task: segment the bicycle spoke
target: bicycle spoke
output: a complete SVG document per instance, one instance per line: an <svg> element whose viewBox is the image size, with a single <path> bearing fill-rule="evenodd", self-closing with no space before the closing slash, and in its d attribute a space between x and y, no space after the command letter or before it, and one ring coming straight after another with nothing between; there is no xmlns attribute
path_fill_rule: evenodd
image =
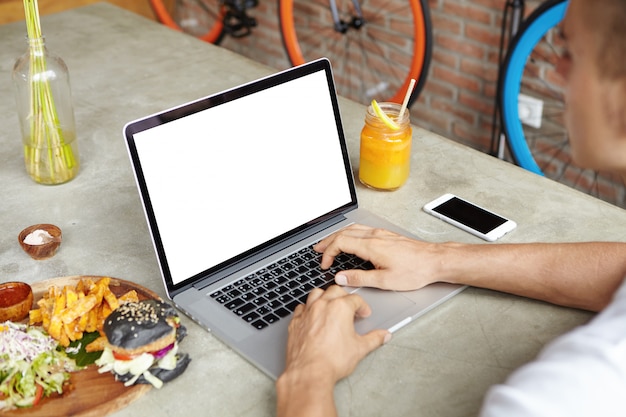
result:
<svg viewBox="0 0 626 417"><path fill-rule="evenodd" d="M415 23L413 16L422 14L414 10L420 2L415 0L403 1L389 1L381 4L368 1L356 2L361 8L363 20L355 9L355 0L335 0L336 12L341 23L341 31L334 30L334 21L327 1L309 0L279 0L281 11L281 29L285 46L291 60L295 64L325 56L330 59L335 70L337 88L340 94L366 104L374 98L380 101L391 99L401 101L410 77L418 77L422 68L427 68L429 62L423 57L416 57ZM422 35L418 42L425 42ZM410 28L414 31L407 31L402 28Z"/></svg>

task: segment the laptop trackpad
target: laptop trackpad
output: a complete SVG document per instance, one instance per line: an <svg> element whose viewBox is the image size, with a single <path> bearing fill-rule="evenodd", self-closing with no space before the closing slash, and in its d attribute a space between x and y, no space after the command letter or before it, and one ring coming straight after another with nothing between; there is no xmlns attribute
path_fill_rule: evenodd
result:
<svg viewBox="0 0 626 417"><path fill-rule="evenodd" d="M359 334L363 334L375 329L386 328L388 329L410 316L403 313L415 304L415 303L397 292L368 288L360 288L355 293L362 297L372 310L370 317L362 319L358 317L355 321L355 328Z"/></svg>

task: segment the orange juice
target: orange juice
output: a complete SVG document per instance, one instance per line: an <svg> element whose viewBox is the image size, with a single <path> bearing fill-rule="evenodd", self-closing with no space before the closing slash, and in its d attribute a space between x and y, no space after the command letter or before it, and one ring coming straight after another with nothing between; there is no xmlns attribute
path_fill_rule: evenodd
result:
<svg viewBox="0 0 626 417"><path fill-rule="evenodd" d="M408 177L410 168L412 133L408 110L404 114L401 120L397 120L400 108L400 104L392 103L379 103L382 110L401 127L397 130L393 130L378 117L370 105L367 110L364 126L361 133L360 146L360 158L359 179L365 185L371 188L383 190L395 190L405 183Z"/></svg>

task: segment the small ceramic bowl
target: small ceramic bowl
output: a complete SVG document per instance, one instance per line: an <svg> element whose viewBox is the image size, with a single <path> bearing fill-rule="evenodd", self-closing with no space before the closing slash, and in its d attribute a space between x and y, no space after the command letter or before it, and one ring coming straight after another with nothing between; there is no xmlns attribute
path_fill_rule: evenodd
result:
<svg viewBox="0 0 626 417"><path fill-rule="evenodd" d="M50 224L37 224L30 226L21 231L18 237L19 242L24 251L34 259L41 260L54 256L62 241L62 236L61 229L54 225ZM39 239L36 244L29 243L27 238L29 235L34 236L36 241L38 237Z"/></svg>
<svg viewBox="0 0 626 417"><path fill-rule="evenodd" d="M27 317L32 307L33 301L33 295L32 288L28 284L21 282L7 282L0 284L0 323L7 321L19 322Z"/></svg>

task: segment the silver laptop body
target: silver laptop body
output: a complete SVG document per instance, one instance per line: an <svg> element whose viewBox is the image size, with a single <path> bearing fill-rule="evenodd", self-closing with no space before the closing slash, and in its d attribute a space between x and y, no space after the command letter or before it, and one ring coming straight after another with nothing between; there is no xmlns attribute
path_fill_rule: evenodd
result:
<svg viewBox="0 0 626 417"><path fill-rule="evenodd" d="M123 129L126 142L167 294L177 307L274 379L283 372L289 315L264 323L260 308L235 312L225 306L223 293L245 293L242 280L259 270L264 271L279 260L310 246L329 234L354 223L386 228L410 236L408 232L358 207L355 185L346 146L330 63L324 58L128 123ZM365 288L356 290L372 307L373 313L369 318L355 322L360 333L376 328L398 329L461 291L464 287L446 284L434 284L418 291L396 292Z"/></svg>

